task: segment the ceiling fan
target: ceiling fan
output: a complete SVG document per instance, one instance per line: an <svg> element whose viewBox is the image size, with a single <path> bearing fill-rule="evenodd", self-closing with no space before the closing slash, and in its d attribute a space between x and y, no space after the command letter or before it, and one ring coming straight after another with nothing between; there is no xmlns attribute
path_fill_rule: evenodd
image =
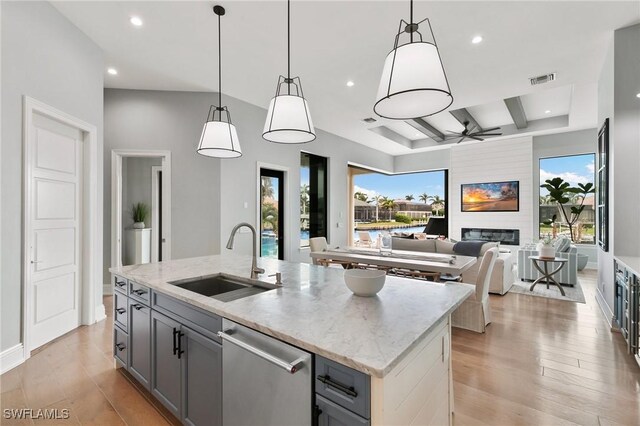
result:
<svg viewBox="0 0 640 426"><path fill-rule="evenodd" d="M484 141L484 137L491 136L499 136L503 133L490 133L502 129L499 127L495 127L487 129L481 129L476 123L469 129L470 121L463 121L464 129L462 132L458 132L448 131L449 134L457 136L451 138L461 137L456 143L458 144L466 139L472 139L480 141Z"/></svg>

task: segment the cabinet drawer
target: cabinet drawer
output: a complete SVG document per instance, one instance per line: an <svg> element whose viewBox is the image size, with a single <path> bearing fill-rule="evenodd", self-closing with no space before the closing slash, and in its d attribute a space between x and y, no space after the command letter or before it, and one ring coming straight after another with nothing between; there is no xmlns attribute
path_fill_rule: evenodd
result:
<svg viewBox="0 0 640 426"><path fill-rule="evenodd" d="M128 331L128 297L123 294L118 292L114 292L114 322L119 326L126 332Z"/></svg>
<svg viewBox="0 0 640 426"><path fill-rule="evenodd" d="M222 328L222 317L199 309L169 296L157 292L153 292L152 301L152 308L173 317L194 330L215 341L220 343L221 341L217 334Z"/></svg>
<svg viewBox="0 0 640 426"><path fill-rule="evenodd" d="M114 349L113 347L114 356L118 363L125 368L128 368L128 334L116 326L114 329Z"/></svg>
<svg viewBox="0 0 640 426"><path fill-rule="evenodd" d="M129 280L129 296L148 305L150 298L150 289L147 287Z"/></svg>
<svg viewBox="0 0 640 426"><path fill-rule="evenodd" d="M316 415L318 416L318 420L317 424L320 426L343 426L362 425L366 426L370 425L370 421L361 417L342 407L316 394L316 402L317 408Z"/></svg>
<svg viewBox="0 0 640 426"><path fill-rule="evenodd" d="M119 291L124 294L127 294L127 279L114 275L113 278L113 285L115 290Z"/></svg>
<svg viewBox="0 0 640 426"><path fill-rule="evenodd" d="M353 412L367 419L370 418L370 380L369 376L338 363L327 359L320 356L316 356L315 367L315 384L316 392L324 397Z"/></svg>

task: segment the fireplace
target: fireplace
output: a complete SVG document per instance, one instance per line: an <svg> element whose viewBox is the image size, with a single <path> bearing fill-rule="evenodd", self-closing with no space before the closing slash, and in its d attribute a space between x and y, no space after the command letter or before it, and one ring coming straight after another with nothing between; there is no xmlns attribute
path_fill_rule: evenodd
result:
<svg viewBox="0 0 640 426"><path fill-rule="evenodd" d="M461 232L462 240L465 241L477 241L498 242L504 245L519 245L519 230L515 229L502 229L480 228L462 228Z"/></svg>

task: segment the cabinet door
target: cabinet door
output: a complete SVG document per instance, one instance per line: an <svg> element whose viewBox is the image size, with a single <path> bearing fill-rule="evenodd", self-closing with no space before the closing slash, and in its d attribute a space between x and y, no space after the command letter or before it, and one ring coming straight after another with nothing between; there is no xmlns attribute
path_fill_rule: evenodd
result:
<svg viewBox="0 0 640 426"><path fill-rule="evenodd" d="M150 318L151 312L150 308L130 298L128 310L129 310L129 334L130 338L129 349L129 372L143 385L150 390L151 358L151 334L150 330L151 326Z"/></svg>
<svg viewBox="0 0 640 426"><path fill-rule="evenodd" d="M188 328L183 326L182 348L186 352L182 355L183 369L183 423L189 425L208 425L213 426L222 425L222 346L215 342Z"/></svg>
<svg viewBox="0 0 640 426"><path fill-rule="evenodd" d="M321 396L316 394L316 410L317 422L316 424L320 426L357 426L355 425L369 426L370 424L369 420L365 419Z"/></svg>
<svg viewBox="0 0 640 426"><path fill-rule="evenodd" d="M152 310L151 319L151 369L151 392L172 414L181 419L181 355L178 349L178 343L180 335L180 323Z"/></svg>

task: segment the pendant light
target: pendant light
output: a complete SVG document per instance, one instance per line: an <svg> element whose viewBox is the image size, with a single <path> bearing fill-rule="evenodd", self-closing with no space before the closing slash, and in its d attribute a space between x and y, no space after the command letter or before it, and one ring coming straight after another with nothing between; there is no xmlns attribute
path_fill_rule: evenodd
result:
<svg viewBox="0 0 640 426"><path fill-rule="evenodd" d="M446 109L454 102L429 19L414 23L413 18L413 0L410 0L410 23L401 20L395 39L393 50L388 54L385 61L375 104L373 108L375 113L384 118L403 120L433 115ZM432 41L424 41L418 26L426 21ZM402 33L409 33L410 41L404 44L398 44Z"/></svg>
<svg viewBox="0 0 640 426"><path fill-rule="evenodd" d="M267 141L286 144L295 144L311 142L316 138L315 130L311 118L307 101L304 97L300 77L291 78L290 27L290 0L287 0L287 28L288 62L287 77L279 76L275 96L270 103L262 137Z"/></svg>
<svg viewBox="0 0 640 426"><path fill-rule="evenodd" d="M218 63L219 67L218 82L218 105L212 105L209 110L206 121L204 125L197 151L199 154L210 157L225 158L234 158L242 155L237 133L236 128L232 123L229 111L226 106L222 106L221 71L221 18L225 13L225 9L221 6L217 5L213 7L213 11L218 17Z"/></svg>

